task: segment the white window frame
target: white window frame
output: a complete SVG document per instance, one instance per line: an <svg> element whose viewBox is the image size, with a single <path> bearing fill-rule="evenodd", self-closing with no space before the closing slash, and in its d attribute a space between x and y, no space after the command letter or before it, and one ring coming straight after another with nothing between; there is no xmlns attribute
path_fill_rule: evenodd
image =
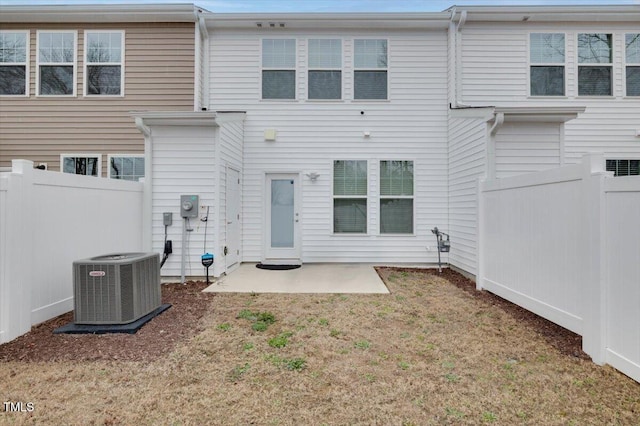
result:
<svg viewBox="0 0 640 426"><path fill-rule="evenodd" d="M84 56L83 73L84 77L83 94L86 97L125 97L125 31L123 30L104 30L86 30L84 34ZM102 33L121 33L121 55L120 62L93 63L89 64L87 59L89 34L99 34ZM89 80L88 75L88 67L91 66L120 66L120 94L90 94L88 91Z"/></svg>
<svg viewBox="0 0 640 426"><path fill-rule="evenodd" d="M335 236L360 237L370 235L370 230L369 203L371 194L370 193L370 162L361 158L339 158L331 161L331 235ZM367 189L367 195L335 195L334 190L334 169L336 161L364 161L366 165ZM337 199L365 199L365 205L366 218L365 223L365 233L351 232L335 232L335 228L334 224L335 218L335 207L334 200Z"/></svg>
<svg viewBox="0 0 640 426"><path fill-rule="evenodd" d="M25 66L25 94L0 94L1 97L29 97L30 81L30 30L0 30L0 34L7 33L18 33L25 34L26 41L25 50L26 48L25 57L25 62L4 62L0 63L0 66Z"/></svg>
<svg viewBox="0 0 640 426"><path fill-rule="evenodd" d="M640 31L636 33L632 32L627 32L623 33L623 41L622 39L623 47L623 51L624 65L622 73L625 97L629 97L635 99L640 97L640 95L628 95L628 89L626 76L628 67L640 67L640 60L637 62L628 62L627 60L626 43L626 39L627 35L631 35L635 34L640 37Z"/></svg>
<svg viewBox="0 0 640 426"><path fill-rule="evenodd" d="M391 66L390 61L391 56L390 51L390 42L389 38L371 37L358 37L352 39L352 99L356 102L386 102L391 99L390 80L390 70ZM387 51L386 68L357 68L355 63L356 47L356 40L382 40L386 41ZM361 98L357 99L355 96L355 90L356 80L355 74L359 71L386 71L386 91L387 95L386 99L379 99Z"/></svg>
<svg viewBox="0 0 640 426"><path fill-rule="evenodd" d="M411 159L405 159L401 158L395 159L387 159L378 159L378 198L377 202L378 216L378 234L381 236L415 236L416 234L416 161ZM412 188L413 195L382 195L382 162L392 162L390 161L409 162L413 163L413 190ZM385 199L409 199L413 200L412 207L412 231L409 233L396 233L382 232L382 214L381 210L382 208L381 201Z"/></svg>
<svg viewBox="0 0 640 426"><path fill-rule="evenodd" d="M527 42L527 59L528 65L527 69L528 75L528 82L527 93L529 97L536 98L551 98L553 99L566 98L568 89L567 66L567 45L568 35L564 32L554 32L532 31L528 33ZM564 62L560 63L553 63L549 62L539 63L535 63L531 62L531 34L560 34L564 35L564 48L565 52L564 57ZM531 92L531 69L534 67L559 67L559 65L563 67L564 80L563 95L533 95Z"/></svg>
<svg viewBox="0 0 640 426"><path fill-rule="evenodd" d="M111 160L114 158L139 158L144 160L146 155L142 154L108 154L107 157L107 177L110 179L114 179L116 178L112 176L111 169ZM128 179L118 179L121 180L130 180ZM140 177L140 178L144 178L144 175ZM145 170L145 175L146 173L146 168Z"/></svg>
<svg viewBox="0 0 640 426"><path fill-rule="evenodd" d="M576 68L575 72L576 96L583 98L596 98L600 99L605 98L611 98L615 96L616 87L615 86L614 64L616 51L616 34L612 31L577 31L575 37L575 53L576 57L575 60ZM584 63L580 62L579 53L579 38L581 34L604 34L611 35L611 62L607 63ZM611 82L610 80L611 93L606 95L580 95L580 67L610 67L611 71Z"/></svg>
<svg viewBox="0 0 640 426"><path fill-rule="evenodd" d="M77 97L77 68L78 30L37 30L36 33L36 96L43 97ZM40 36L44 33L72 33L74 36L74 44L73 63L64 62L40 63ZM69 66L73 65L73 89L72 94L41 94L40 69L41 66Z"/></svg>
<svg viewBox="0 0 640 426"><path fill-rule="evenodd" d="M97 175L94 177L101 177L102 169L102 154L96 153L61 153L60 156L60 172L64 174L64 158L97 158L98 162L97 163ZM88 176L94 176L90 175L85 175Z"/></svg>
<svg viewBox="0 0 640 426"><path fill-rule="evenodd" d="M314 102L327 102L334 101L332 102L342 101L344 97L345 74L344 69L344 40L340 38L318 37L316 38L311 38L307 39L307 74L306 78L307 84L307 90L306 94L307 100ZM339 71L341 74L340 98L309 98L309 92L310 84L309 73L312 71ZM340 44L340 51L341 63L339 68L331 67L311 67L310 64L311 51L310 42L313 40L323 40L338 41Z"/></svg>
<svg viewBox="0 0 640 426"><path fill-rule="evenodd" d="M293 102L298 100L298 40L293 37L264 37L260 39L260 64L259 79L260 83L259 90L259 98L261 101L272 102ZM263 98L263 71L294 71L294 97L281 99L275 98ZM263 54L264 40L294 40L294 45L295 59L293 68L277 67L264 67Z"/></svg>

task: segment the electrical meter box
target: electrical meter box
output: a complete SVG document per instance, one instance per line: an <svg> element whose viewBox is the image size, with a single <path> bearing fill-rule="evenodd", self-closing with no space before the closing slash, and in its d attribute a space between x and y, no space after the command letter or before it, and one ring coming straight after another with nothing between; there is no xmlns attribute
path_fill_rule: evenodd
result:
<svg viewBox="0 0 640 426"><path fill-rule="evenodd" d="M199 205L199 199L198 195L181 195L180 202L180 213L182 218L194 218L198 217Z"/></svg>

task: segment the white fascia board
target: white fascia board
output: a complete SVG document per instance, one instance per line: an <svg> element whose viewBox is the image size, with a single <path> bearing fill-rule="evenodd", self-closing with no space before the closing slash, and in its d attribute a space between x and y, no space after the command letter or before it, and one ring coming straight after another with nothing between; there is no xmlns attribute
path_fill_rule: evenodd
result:
<svg viewBox="0 0 640 426"><path fill-rule="evenodd" d="M376 28L383 29L447 29L452 13L446 12L436 12L434 13L289 13L275 14L271 13L257 14L244 13L232 14L209 14L205 15L207 26L213 29L220 28L257 28L259 23L263 30L296 29L339 29L343 28L364 29Z"/></svg>
<svg viewBox="0 0 640 426"><path fill-rule="evenodd" d="M533 22L638 22L640 18L640 5L584 5L568 6L458 6L446 9L452 14L451 18L454 22L458 22L463 11L467 12L466 21L485 22L516 22L520 21Z"/></svg>
<svg viewBox="0 0 640 426"><path fill-rule="evenodd" d="M504 122L551 122L562 123L577 118L578 114L583 113L587 108L583 106L573 106L563 107L551 106L547 107L543 106L537 107L494 107L494 114L504 114Z"/></svg>
<svg viewBox="0 0 640 426"><path fill-rule="evenodd" d="M191 4L151 4L147 5L137 4L131 5L83 5L79 6L67 5L50 6L45 5L25 6L3 6L0 15L0 23L101 23L154 22L197 22L197 13L200 9Z"/></svg>
<svg viewBox="0 0 640 426"><path fill-rule="evenodd" d="M243 121L247 113L241 112L188 111L133 111L129 114L135 118L137 122L144 126L190 126L219 127L222 123Z"/></svg>

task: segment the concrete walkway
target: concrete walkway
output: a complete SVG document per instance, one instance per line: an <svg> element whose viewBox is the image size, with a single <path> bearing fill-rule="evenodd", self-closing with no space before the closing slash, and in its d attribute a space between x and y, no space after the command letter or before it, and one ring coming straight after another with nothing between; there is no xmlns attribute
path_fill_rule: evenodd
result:
<svg viewBox="0 0 640 426"><path fill-rule="evenodd" d="M282 271L257 269L255 263L244 263L237 269L208 287L203 291L210 292L300 293L384 293L388 294L389 292L372 265L362 264L303 264L301 268Z"/></svg>

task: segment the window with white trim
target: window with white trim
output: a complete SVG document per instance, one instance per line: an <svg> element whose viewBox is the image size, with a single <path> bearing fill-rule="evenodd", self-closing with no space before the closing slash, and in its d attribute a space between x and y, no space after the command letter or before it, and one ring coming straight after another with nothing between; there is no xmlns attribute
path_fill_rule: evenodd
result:
<svg viewBox="0 0 640 426"><path fill-rule="evenodd" d="M630 33L625 35L625 51L626 73L626 96L640 96L640 33Z"/></svg>
<svg viewBox="0 0 640 426"><path fill-rule="evenodd" d="M413 161L402 161L393 160L389 161L380 161L380 234L412 234L414 226L414 168Z"/></svg>
<svg viewBox="0 0 640 426"><path fill-rule="evenodd" d="M354 99L359 100L367 100L371 99L384 100L388 99L388 43L386 39L354 39Z"/></svg>
<svg viewBox="0 0 640 426"><path fill-rule="evenodd" d="M55 31L37 31L37 37L38 53L37 51L38 95L75 95L76 67L76 48L77 32L73 31Z"/></svg>
<svg viewBox="0 0 640 426"><path fill-rule="evenodd" d="M342 99L342 41L339 39L309 39L308 44L308 99Z"/></svg>
<svg viewBox="0 0 640 426"><path fill-rule="evenodd" d="M145 176L145 160L144 155L109 155L108 158L109 164L108 173L108 177L112 179L119 179L124 180L137 181Z"/></svg>
<svg viewBox="0 0 640 426"><path fill-rule="evenodd" d="M101 155L97 154L61 154L61 171L67 173L101 177Z"/></svg>
<svg viewBox="0 0 640 426"><path fill-rule="evenodd" d="M124 56L124 31L85 31L85 95L113 95L117 96L123 94L123 86L124 68L123 64Z"/></svg>
<svg viewBox="0 0 640 426"><path fill-rule="evenodd" d="M530 33L530 96L565 96L565 33Z"/></svg>
<svg viewBox="0 0 640 426"><path fill-rule="evenodd" d="M29 31L0 31L0 95L12 95L19 96L28 94L28 47Z"/></svg>
<svg viewBox="0 0 640 426"><path fill-rule="evenodd" d="M262 39L262 99L295 99L296 63L296 39Z"/></svg>
<svg viewBox="0 0 640 426"><path fill-rule="evenodd" d="M606 170L614 172L614 176L640 176L640 159L606 159Z"/></svg>
<svg viewBox="0 0 640 426"><path fill-rule="evenodd" d="M367 234L367 197L368 193L367 180L367 160L335 160L333 166L333 232L337 234L347 233L348 234Z"/></svg>
<svg viewBox="0 0 640 426"><path fill-rule="evenodd" d="M582 33L578 35L578 96L613 96L613 35L604 33Z"/></svg>

